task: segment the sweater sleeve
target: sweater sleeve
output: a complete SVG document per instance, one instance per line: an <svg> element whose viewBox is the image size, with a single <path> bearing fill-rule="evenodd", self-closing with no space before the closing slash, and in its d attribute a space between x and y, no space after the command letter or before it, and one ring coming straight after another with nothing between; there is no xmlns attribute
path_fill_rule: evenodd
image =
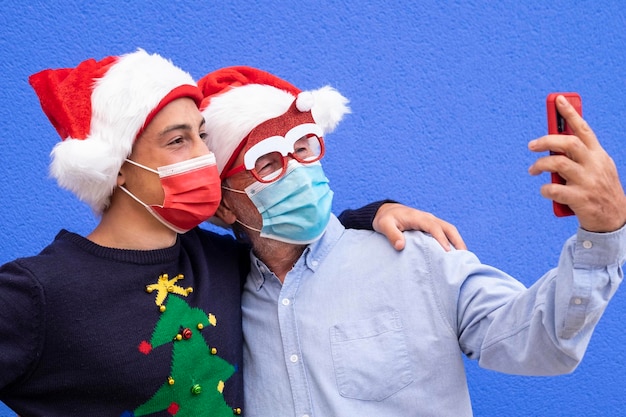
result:
<svg viewBox="0 0 626 417"><path fill-rule="evenodd" d="M373 230L373 222L379 208L386 203L396 203L395 201L387 199L374 202L366 205L358 209L348 209L343 211L338 217L338 218L344 227L350 229L358 229Z"/></svg>
<svg viewBox="0 0 626 417"><path fill-rule="evenodd" d="M23 377L27 377L38 358L45 334L42 328L43 319L43 291L39 283L26 268L22 267L17 260L0 267L0 370L0 399L7 386Z"/></svg>

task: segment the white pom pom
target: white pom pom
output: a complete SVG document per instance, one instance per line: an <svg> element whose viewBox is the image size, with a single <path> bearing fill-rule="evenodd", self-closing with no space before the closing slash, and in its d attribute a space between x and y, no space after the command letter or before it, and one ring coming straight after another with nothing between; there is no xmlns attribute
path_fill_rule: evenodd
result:
<svg viewBox="0 0 626 417"><path fill-rule="evenodd" d="M314 104L315 100L313 94L308 91L304 91L306 92L301 92L298 96L296 100L296 108L301 112L306 112L311 110Z"/></svg>
<svg viewBox="0 0 626 417"><path fill-rule="evenodd" d="M307 92L313 96L313 105L311 109L312 114L315 121L326 133L332 132L342 119L344 115L350 113L350 109L348 106L349 100L338 92L337 90L329 86L326 86L314 91Z"/></svg>
<svg viewBox="0 0 626 417"><path fill-rule="evenodd" d="M119 151L113 149L110 144L92 137L88 139L82 140L69 138L57 144L51 152L52 161L50 167L50 173L57 181L59 186L72 192L81 200L89 204L96 213L100 213L109 205L109 198L117 182L117 175L123 161L124 156L119 155Z"/></svg>

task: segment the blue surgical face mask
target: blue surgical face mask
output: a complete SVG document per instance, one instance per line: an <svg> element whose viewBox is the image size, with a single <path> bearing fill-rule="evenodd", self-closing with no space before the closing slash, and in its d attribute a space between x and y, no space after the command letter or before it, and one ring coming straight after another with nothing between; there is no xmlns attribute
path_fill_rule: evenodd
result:
<svg viewBox="0 0 626 417"><path fill-rule="evenodd" d="M321 237L330 219L333 193L330 189L328 181L319 162L303 165L292 159L288 165L286 174L277 181L269 183L256 182L247 187L244 191L255 205L262 217L263 221L261 231L245 225L244 226L260 232L260 236L292 244L307 244L313 242Z"/></svg>

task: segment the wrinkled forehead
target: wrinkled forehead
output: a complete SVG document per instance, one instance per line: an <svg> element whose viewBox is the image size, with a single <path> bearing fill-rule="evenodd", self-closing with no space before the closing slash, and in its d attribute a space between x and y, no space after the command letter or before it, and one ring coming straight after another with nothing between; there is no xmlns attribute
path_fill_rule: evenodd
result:
<svg viewBox="0 0 626 417"><path fill-rule="evenodd" d="M309 125L316 124L310 111L305 112L301 112L297 109L294 101L288 110L282 115L264 122L255 128L249 133L247 143L243 150L244 153L257 144L265 139L277 136L284 137L295 127L302 125ZM309 132L305 132L302 136Z"/></svg>

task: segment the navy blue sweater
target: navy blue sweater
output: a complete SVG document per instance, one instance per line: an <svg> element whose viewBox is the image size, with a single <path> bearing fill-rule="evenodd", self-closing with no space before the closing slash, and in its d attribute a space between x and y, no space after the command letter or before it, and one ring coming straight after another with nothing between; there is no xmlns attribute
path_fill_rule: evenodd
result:
<svg viewBox="0 0 626 417"><path fill-rule="evenodd" d="M249 264L248 251L228 236L219 236L197 228L178 237L177 243L171 248L148 251L120 250L101 247L76 234L61 231L53 242L37 256L13 261L0 269L0 399L23 416L132 416L137 408L152 398L165 384L178 392L190 392L197 383L204 392L192 396L170 395L161 411L148 415L169 416L178 407L178 416L188 415L185 401L211 395L213 401L223 401L230 409L228 415L243 404L241 368L241 330L240 289ZM174 345L185 343L187 339L173 340L187 328L192 332L189 341L204 339L204 343L174 356ZM151 341L159 323L168 323L171 342L157 345ZM223 389L211 376L212 368L224 363L232 365L232 375L225 374ZM194 320L189 324L186 315L193 315L199 308L206 319L201 331ZM169 324L177 318L165 318L174 297L177 303L176 311L180 316L179 323ZM196 375L185 381L180 378L171 385L168 378L181 370ZM158 304L160 276L165 298ZM209 357L203 356L202 346L209 347ZM152 284L158 285L151 293L146 288ZM212 395L221 388L224 397ZM210 359L223 359L218 365Z"/></svg>

